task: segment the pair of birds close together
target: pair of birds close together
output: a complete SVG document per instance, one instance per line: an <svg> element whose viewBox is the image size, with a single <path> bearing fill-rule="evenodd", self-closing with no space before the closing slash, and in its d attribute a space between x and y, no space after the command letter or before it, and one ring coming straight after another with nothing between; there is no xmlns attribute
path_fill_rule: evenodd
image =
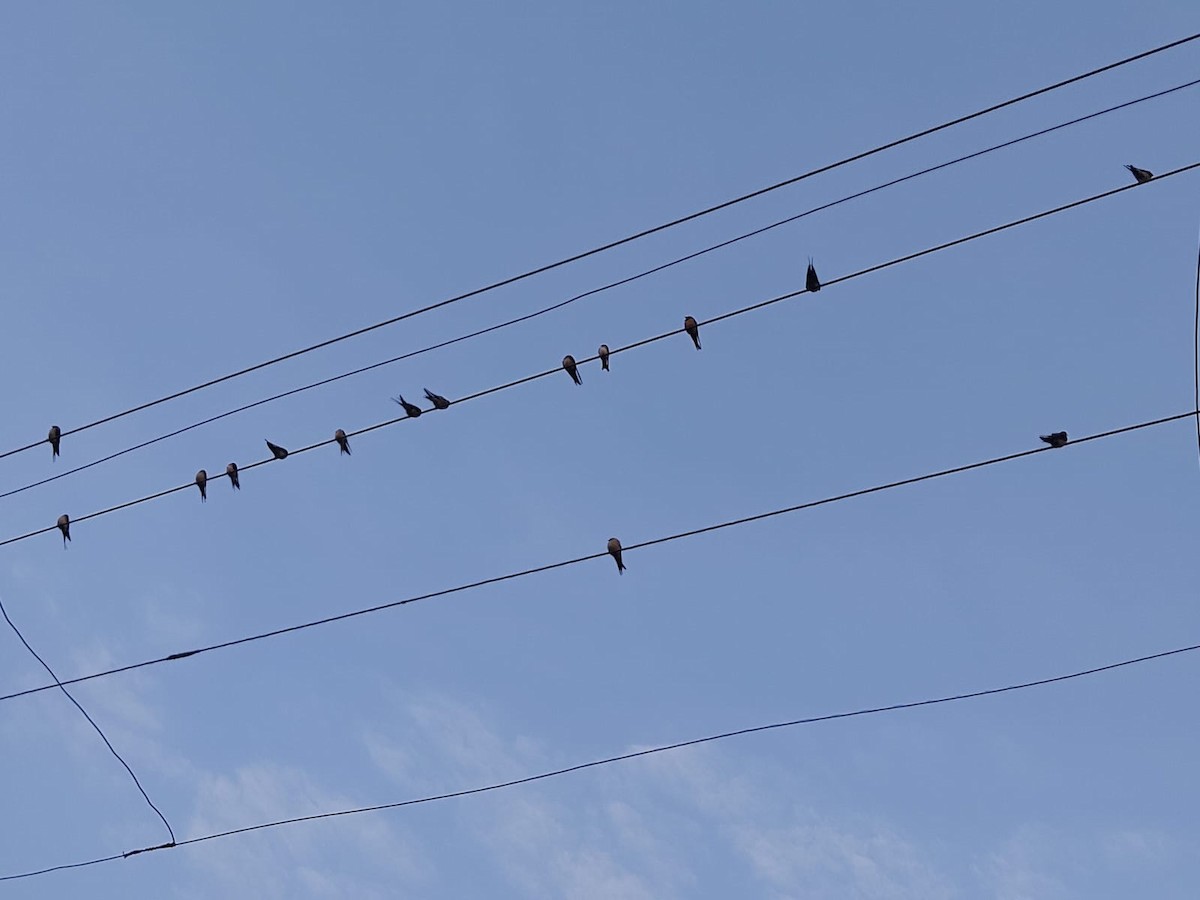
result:
<svg viewBox="0 0 1200 900"><path fill-rule="evenodd" d="M418 406L405 401L401 394L396 397L392 398L394 402L402 406L408 416L414 418L419 417L422 413L422 409ZM433 405L435 409L440 410L448 409L451 404L449 400L426 389L424 391L425 396Z"/></svg>

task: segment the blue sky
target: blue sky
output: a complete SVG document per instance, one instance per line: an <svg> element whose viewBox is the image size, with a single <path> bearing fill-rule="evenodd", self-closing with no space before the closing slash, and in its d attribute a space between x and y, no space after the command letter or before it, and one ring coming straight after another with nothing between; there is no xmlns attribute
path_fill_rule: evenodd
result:
<svg viewBox="0 0 1200 900"><path fill-rule="evenodd" d="M1057 4L550 4L36 4L0 12L0 269L5 277L3 448L550 261L1197 30L1191 3ZM206 505L191 491L76 526L68 553L54 533L0 549L0 597L29 639L66 677L600 550L614 533L627 543L1034 446L1045 431L1094 432L1191 408L1197 174L1186 175L705 329L700 354L684 336L583 368L583 388L556 376L356 439L349 459L328 448L246 473L239 495L215 479ZM724 729L999 685L1196 642L1196 437L1187 421L628 555L623 578L607 559L75 688L183 838L271 819L458 789ZM1186 656L1044 690L751 737L446 804L281 829L7 885L6 896L999 898L1192 897L1200 854L1194 660ZM2 502L3 538L262 457L264 437L293 448L393 416L392 394L461 396L580 357L801 287L808 256L826 279L1127 182L1126 162L1163 172L1199 159L1195 88L883 192L517 327L264 407ZM923 166L1197 77L1200 48L1190 45L606 254L64 440L57 464L47 448L0 461L4 491L245 402L511 317ZM5 873L124 851L166 839L126 776L64 697L44 692L0 707L0 867ZM3 692L45 680L14 637L0 638Z"/></svg>

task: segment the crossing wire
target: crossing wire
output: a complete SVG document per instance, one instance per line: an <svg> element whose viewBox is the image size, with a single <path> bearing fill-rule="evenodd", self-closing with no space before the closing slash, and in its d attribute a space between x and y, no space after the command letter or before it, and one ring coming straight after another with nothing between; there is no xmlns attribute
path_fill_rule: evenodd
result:
<svg viewBox="0 0 1200 900"><path fill-rule="evenodd" d="M54 866L0 877L0 881L24 879L66 870L93 866L156 851L197 844L295 824L409 807L487 793L654 755L739 737L833 721L945 704L1015 692L1075 680L1200 650L1200 643L1049 677L968 692L788 720L741 728L668 744L614 755L510 780L477 787L428 795L411 799L287 818L202 835L178 842L142 848L84 861Z"/></svg>
<svg viewBox="0 0 1200 900"><path fill-rule="evenodd" d="M550 571L574 566L609 556L607 552L597 552L575 558L543 565L319 619L238 638L74 678L60 683L68 685L84 682L251 643L405 606L420 601L442 597ZM642 549L886 491L1029 457L1061 448L1041 446L992 458L793 505L628 545L623 550L624 555ZM1168 416L1124 426L1074 439L1065 446L1073 446L1155 427L1193 417L1198 411L1194 409ZM52 689L56 685L45 685L0 696L2 702Z"/></svg>
<svg viewBox="0 0 1200 900"><path fill-rule="evenodd" d="M255 364L61 432L63 437L81 432L300 356L454 303L516 283L731 207L782 188L1014 105L1200 39L1200 32L1187 36L975 111L764 187L582 252L446 299ZM0 459L33 449L47 442L42 440L0 453Z"/></svg>
<svg viewBox="0 0 1200 900"><path fill-rule="evenodd" d="M565 307L578 301L636 281L823 211L935 172L1153 99L1157 99L1200 84L1200 78L1014 138L933 166L927 167L806 210L623 278L575 295L567 299L514 318L393 357L284 391L228 410L138 443L89 462L1 493L2 499L51 483L226 418L290 397L525 322Z"/></svg>
<svg viewBox="0 0 1200 900"><path fill-rule="evenodd" d="M877 264L825 282L823 287L828 287L907 262L1122 193L1147 186L1136 182L1084 198ZM73 519L73 525L194 488L193 481L137 498ZM702 327L714 324L785 301L810 292L806 289L800 289L712 317L699 323ZM471 394L453 401L458 404L511 389L558 373L560 369L555 367ZM682 333L681 327L610 350L611 356L649 345ZM386 420L348 433L347 438L360 436L416 418L406 415ZM0 547L19 542L56 530L58 525L51 525L0 541ZM1171 177L1199 168L1200 161L1157 175L1150 185L1159 184ZM336 443L336 438L328 438L289 452L290 457ZM239 468L239 474L277 460L273 456L262 459ZM580 365L597 360L598 355L579 359Z"/></svg>

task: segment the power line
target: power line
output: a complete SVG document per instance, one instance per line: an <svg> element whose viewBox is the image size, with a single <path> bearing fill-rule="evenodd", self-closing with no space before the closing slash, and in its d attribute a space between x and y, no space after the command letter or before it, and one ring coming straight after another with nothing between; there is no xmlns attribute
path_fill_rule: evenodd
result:
<svg viewBox="0 0 1200 900"><path fill-rule="evenodd" d="M374 324L369 325L209 380L62 432L63 437L84 431L262 369L463 300L510 285L711 214L785 187L1019 103L1199 39L1200 32L1074 76L895 140L686 215L588 250ZM45 439L0 453L0 459L35 448L45 443Z"/></svg>
<svg viewBox="0 0 1200 900"><path fill-rule="evenodd" d="M10 617L1 599L0 602L0 613L10 628L27 650L42 666L54 681L56 685L83 716L96 732L112 754L127 772L141 795L165 826L170 836L171 843L175 843L175 835L170 824L161 811L150 798L131 767L116 749L100 727L86 710L66 688L46 661L29 643Z"/></svg>
<svg viewBox="0 0 1200 900"><path fill-rule="evenodd" d="M1135 182L924 249L826 281L824 288L885 269L1097 201L1144 185ZM73 525L179 492L192 489L196 484L192 481L131 500L73 519ZM520 386L560 372L560 368L555 367L476 392L453 401L459 404ZM698 324L706 326L767 307L809 292L801 289L709 318ZM652 344L679 334L684 330L678 328L611 350L610 356ZM350 438L379 430L414 418L406 415L386 420L346 434ZM0 547L22 541L58 529L55 524L0 541ZM1158 175L1150 184L1158 183L1171 177L1200 167L1200 161ZM336 443L333 437L290 451L288 455L296 455ZM273 456L240 467L239 472L245 472L276 460ZM579 359L580 364L598 360L598 355Z"/></svg>
<svg viewBox="0 0 1200 900"><path fill-rule="evenodd" d="M957 158L925 168L806 210L623 278L575 295L567 299L511 319L381 361L313 382L245 404L125 448L87 463L1 493L0 500L78 473L201 427L261 406L500 330L544 315L586 298L638 280L842 204L938 171L1153 99L1157 99L1200 84L1199 78L1002 142Z"/></svg>
<svg viewBox="0 0 1200 900"><path fill-rule="evenodd" d="M0 877L0 881L29 878L67 869L92 866L159 850L196 844L299 823L402 808L481 794L558 777L572 773L681 749L753 734L864 716L915 709L1025 690L1073 680L1200 650L1200 643L1059 675L980 690L919 700L794 719L738 729L597 759L502 782L395 802L332 811L276 820L204 835L175 843L143 848L85 861Z"/></svg>
<svg viewBox="0 0 1200 900"><path fill-rule="evenodd" d="M446 596L608 557L605 551L547 564L448 588L234 639L69 679L61 683L71 685L259 641L376 613L422 601ZM625 553L780 516L991 466L1051 451L1056 448L1041 446L984 460L852 491L644 541L623 547ZM1121 427L1071 440L1066 446L1072 446L1158 426L1193 417L1198 411L1192 410ZM1 702L51 689L53 684L0 695Z"/></svg>

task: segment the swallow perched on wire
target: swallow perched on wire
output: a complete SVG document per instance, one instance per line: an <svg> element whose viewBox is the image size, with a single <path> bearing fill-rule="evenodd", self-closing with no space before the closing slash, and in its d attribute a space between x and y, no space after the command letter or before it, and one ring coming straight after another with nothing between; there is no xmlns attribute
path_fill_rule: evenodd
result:
<svg viewBox="0 0 1200 900"><path fill-rule="evenodd" d="M601 362L603 371L610 371L609 364L610 351L607 344L601 344L598 350L598 355Z"/></svg>
<svg viewBox="0 0 1200 900"><path fill-rule="evenodd" d="M207 475L206 470L202 469L196 473L195 482L200 492L202 502L206 502L206 491Z"/></svg>
<svg viewBox="0 0 1200 900"><path fill-rule="evenodd" d="M615 559L619 573L623 574L625 567L622 560L622 547L618 538L614 537L608 540L607 545L607 552Z"/></svg>
<svg viewBox="0 0 1200 900"><path fill-rule="evenodd" d="M393 397L393 401L402 406L409 417L415 418L420 416L422 411L419 406L406 402L402 396Z"/></svg>
<svg viewBox="0 0 1200 900"><path fill-rule="evenodd" d="M806 275L806 290L809 292L818 292L822 287L811 258L808 263Z"/></svg>
<svg viewBox="0 0 1200 900"><path fill-rule="evenodd" d="M572 379L576 385L581 385L582 381L577 369L576 361L572 355L566 355L562 361L562 367Z"/></svg>
<svg viewBox="0 0 1200 900"><path fill-rule="evenodd" d="M60 426L54 425L49 430L47 439L52 448L52 459L58 459L60 450L61 431Z"/></svg>
<svg viewBox="0 0 1200 900"><path fill-rule="evenodd" d="M1153 175L1150 171L1126 164L1125 166L1133 176L1138 184L1144 184L1152 180Z"/></svg>
<svg viewBox="0 0 1200 900"><path fill-rule="evenodd" d="M68 514L61 514L57 521L57 526L63 536L63 544L65 550L67 542L71 540L69 528L70 526L70 520Z"/></svg>
<svg viewBox="0 0 1200 900"><path fill-rule="evenodd" d="M426 387L424 391L425 396L433 405L438 410L443 410L448 409L451 404L448 399L440 395L433 393Z"/></svg>
<svg viewBox="0 0 1200 900"><path fill-rule="evenodd" d="M230 480L232 488L235 489L240 490L240 484L237 464L234 461L227 464L225 471Z"/></svg>
<svg viewBox="0 0 1200 900"><path fill-rule="evenodd" d="M1054 448L1060 448L1064 446L1068 443L1068 434L1065 430L1045 435L1040 435L1040 440L1048 444Z"/></svg>
<svg viewBox="0 0 1200 900"><path fill-rule="evenodd" d="M334 438L340 450L340 455L352 455L349 445L348 438L344 430L339 428L335 431Z"/></svg>
<svg viewBox="0 0 1200 900"><path fill-rule="evenodd" d="M693 342L697 350L701 350L701 343L699 337L699 327L696 319L689 315L684 318L684 329Z"/></svg>
<svg viewBox="0 0 1200 900"><path fill-rule="evenodd" d="M282 447L274 444L268 440L265 441L275 460L284 460L288 455L289 451Z"/></svg>

